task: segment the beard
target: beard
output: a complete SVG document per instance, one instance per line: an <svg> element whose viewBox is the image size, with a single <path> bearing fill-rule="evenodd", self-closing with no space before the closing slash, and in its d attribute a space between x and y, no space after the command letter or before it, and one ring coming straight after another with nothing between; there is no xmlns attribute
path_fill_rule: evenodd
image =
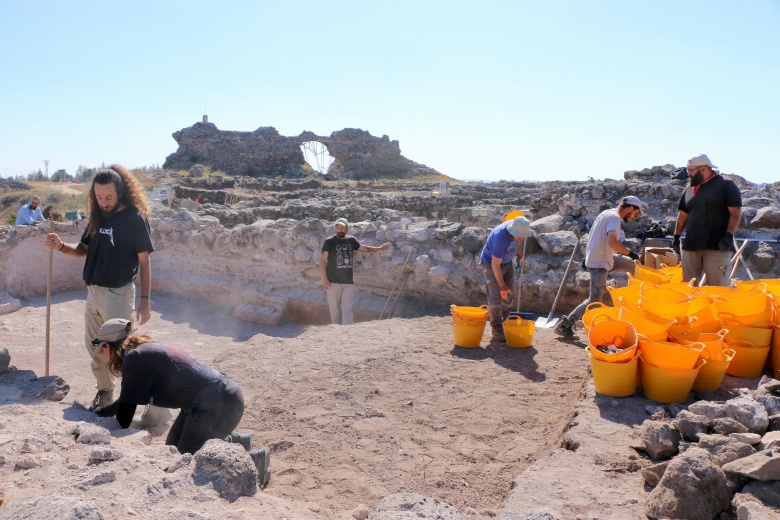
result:
<svg viewBox="0 0 780 520"><path fill-rule="evenodd" d="M117 201L115 205L109 209L107 210L106 210L101 207L101 213L104 219L108 219L116 213L119 206L119 201Z"/></svg>
<svg viewBox="0 0 780 520"><path fill-rule="evenodd" d="M702 173L701 172L697 172L694 176L690 177L689 182L690 186L696 186L702 183L704 179L704 177Z"/></svg>
<svg viewBox="0 0 780 520"><path fill-rule="evenodd" d="M345 238L346 234L346 232L338 232L337 231L336 236L341 239Z"/></svg>

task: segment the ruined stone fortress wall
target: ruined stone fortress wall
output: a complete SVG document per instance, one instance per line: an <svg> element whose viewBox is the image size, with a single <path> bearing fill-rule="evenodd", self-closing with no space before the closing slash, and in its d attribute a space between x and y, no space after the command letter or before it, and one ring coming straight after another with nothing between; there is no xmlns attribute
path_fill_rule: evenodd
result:
<svg viewBox="0 0 780 520"><path fill-rule="evenodd" d="M484 278L478 257L489 230L500 222L502 213L512 208L524 208L532 220L533 237L528 241L521 309L547 314L554 299L573 247L579 247L577 261L582 258L588 229L599 212L613 206L626 194L637 194L647 204L647 217L625 225L628 246L639 252L641 221L673 226L678 198L684 183L634 178L625 180L590 183L538 183L454 186L446 196L436 197L426 194L381 192L380 186L352 190L314 185L295 191L262 191L233 205L209 203L200 205L181 197L181 209L156 208L150 223L156 251L152 254L153 290L216 303L230 308L242 319L271 324L289 321L328 323L328 311L319 271L320 248L325 238L334 232L333 221L343 215L351 221L350 233L365 245L393 244L387 252L356 254L355 277L359 296L355 307L358 320L379 318L407 257L410 274L394 312L397 317L448 313L450 304L476 306L484 303ZM43 246L44 230L26 227L0 226L0 290L17 299L45 294L48 252ZM779 271L777 234L780 227L775 188L742 186L744 207L740 234L775 239L752 242L746 250L747 264L757 278L777 278ZM53 253L53 292L83 289L81 274L84 260ZM575 268L562 295L557 311L567 311L587 296L588 274ZM66 242L78 242L85 225L58 224L57 231ZM200 186L192 188L199 193L213 192ZM624 284L626 279L617 278L613 283Z"/></svg>

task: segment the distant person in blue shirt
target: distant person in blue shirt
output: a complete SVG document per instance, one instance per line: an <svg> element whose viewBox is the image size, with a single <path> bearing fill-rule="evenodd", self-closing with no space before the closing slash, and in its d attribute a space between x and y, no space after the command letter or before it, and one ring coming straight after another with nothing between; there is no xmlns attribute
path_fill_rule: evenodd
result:
<svg viewBox="0 0 780 520"><path fill-rule="evenodd" d="M522 246L525 239L531 235L530 222L527 218L520 216L502 223L495 227L489 234L480 256L486 280L486 288L492 333L492 341L505 342L502 323L504 319L508 316L512 297L511 289L515 282L514 268L512 262L516 256L520 258L520 263L524 262L522 255Z"/></svg>
<svg viewBox="0 0 780 520"><path fill-rule="evenodd" d="M40 205L40 198L36 196L31 198L29 203L23 206L18 212L15 225L34 225L39 224L45 221L45 219L39 207Z"/></svg>

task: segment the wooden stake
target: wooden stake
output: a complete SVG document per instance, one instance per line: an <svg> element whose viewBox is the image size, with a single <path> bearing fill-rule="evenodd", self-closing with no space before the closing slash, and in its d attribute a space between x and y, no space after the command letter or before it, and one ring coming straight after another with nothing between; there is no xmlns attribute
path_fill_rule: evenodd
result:
<svg viewBox="0 0 780 520"><path fill-rule="evenodd" d="M51 293L52 277L53 255L53 249L49 249L48 252L47 287L46 292L46 334L45 357L45 375L49 376L50 344ZM54 233L54 221L50 221L50 232Z"/></svg>

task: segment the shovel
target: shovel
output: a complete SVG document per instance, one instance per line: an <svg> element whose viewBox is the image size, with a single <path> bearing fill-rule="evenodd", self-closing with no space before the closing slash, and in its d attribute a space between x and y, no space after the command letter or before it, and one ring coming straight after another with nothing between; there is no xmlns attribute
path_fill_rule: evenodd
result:
<svg viewBox="0 0 780 520"><path fill-rule="evenodd" d="M549 314L547 318L540 318L536 319L535 328L546 329L554 327L559 322L558 318L553 318L554 312L556 308L564 286L572 265L574 257L577 251L578 243L575 246L562 279L561 284L557 293Z"/></svg>

